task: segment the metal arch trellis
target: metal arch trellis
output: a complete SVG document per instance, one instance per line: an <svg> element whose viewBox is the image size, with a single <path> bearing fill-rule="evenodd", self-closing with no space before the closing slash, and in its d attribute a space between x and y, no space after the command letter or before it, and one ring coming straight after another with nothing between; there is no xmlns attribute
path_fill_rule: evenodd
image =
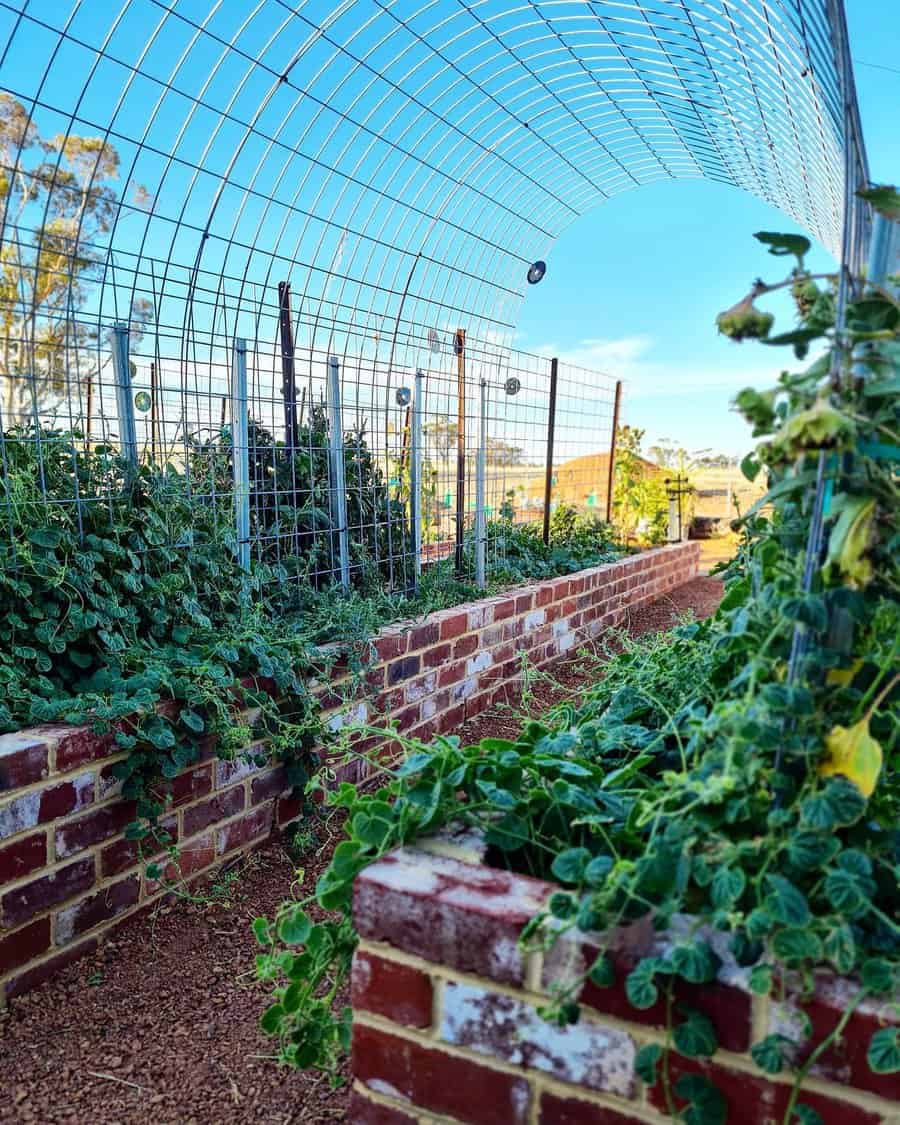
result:
<svg viewBox="0 0 900 1125"><path fill-rule="evenodd" d="M868 178L840 0L427 0L200 2L196 0L72 0L68 7L46 0L0 2L0 158L2 162L3 338L0 342L0 430L30 422L36 444L48 420L104 441L128 441L126 381L151 398L151 417L137 419L134 443L187 465L195 435L222 427L236 341L246 341L247 399L259 424L277 427L285 315L275 290L287 281L293 294L289 326L302 411L324 396L330 356L342 370L345 420L378 424L384 447L403 444L393 391L420 371L426 396L452 399L457 329L466 332L466 393L476 402L480 382L513 370L528 373L523 399L487 403L498 425L536 447L528 427L548 405L540 362L510 348L529 264L547 257L565 227L616 193L666 178L702 177L743 188L782 209L851 267L863 260L869 226L854 190ZM611 428L613 383L588 391L560 367L560 395L584 404L597 429Z"/></svg>

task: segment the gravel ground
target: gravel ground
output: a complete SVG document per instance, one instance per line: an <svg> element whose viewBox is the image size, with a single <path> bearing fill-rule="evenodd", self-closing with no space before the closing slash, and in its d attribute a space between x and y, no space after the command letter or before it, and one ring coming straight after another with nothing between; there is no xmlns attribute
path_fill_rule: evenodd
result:
<svg viewBox="0 0 900 1125"><path fill-rule="evenodd" d="M255 945L249 925L258 914L271 915L291 890L311 889L339 834L338 820L318 826L318 838L305 846L301 881L285 840L274 841L194 889L194 900L179 899L138 923L125 927L96 953L63 971L56 979L0 1012L0 1122L21 1125L55 1125L60 1122L111 1125L217 1125L221 1122L325 1125L346 1119L347 1091L332 1091L324 1078L279 1070L270 1059L271 1044L256 1028L265 995L254 980ZM723 592L719 581L702 577L632 614L627 627L633 635L666 629L690 613L703 618L714 611ZM596 675L596 660L575 659L554 668L555 684L545 681L535 686L532 714L576 691L586 675ZM519 721L509 709L481 716L459 730L466 741L515 733Z"/></svg>

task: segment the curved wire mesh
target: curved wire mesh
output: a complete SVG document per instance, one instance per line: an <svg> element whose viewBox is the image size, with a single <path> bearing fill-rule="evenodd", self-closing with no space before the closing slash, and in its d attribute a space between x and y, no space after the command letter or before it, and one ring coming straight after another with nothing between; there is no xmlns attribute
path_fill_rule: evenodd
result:
<svg viewBox="0 0 900 1125"><path fill-rule="evenodd" d="M846 185L866 177L841 10L835 0L429 0L252 0L73 0L10 0L0 6L0 142L3 265L0 428L49 416L94 438L123 438L115 400L112 325L125 323L134 391L151 414L138 413L136 439L154 455L221 426L234 338L247 338L251 400L260 423L279 427L285 346L277 285L288 281L294 373L310 404L322 398L326 356L335 354L355 387L350 406L388 441L392 392L418 368L455 377L454 333L461 327L479 347L466 375L473 383L506 361L530 263L551 257L553 242L571 223L612 196L661 179L700 177L741 187L781 209L839 255Z"/></svg>

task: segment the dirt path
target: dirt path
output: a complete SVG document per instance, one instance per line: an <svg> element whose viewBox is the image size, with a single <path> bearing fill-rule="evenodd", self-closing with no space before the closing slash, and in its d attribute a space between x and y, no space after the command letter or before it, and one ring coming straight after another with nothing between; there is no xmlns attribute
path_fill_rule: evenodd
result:
<svg viewBox="0 0 900 1125"><path fill-rule="evenodd" d="M96 954L73 965L41 989L17 1000L0 1018L0 1123L55 1125L60 1122L109 1125L217 1125L221 1122L321 1125L345 1120L347 1091L332 1091L324 1078L277 1069L270 1060L271 1045L256 1027L265 996L254 980L255 945L249 927L255 915L271 914L288 893L298 867L285 838L223 871L202 889L205 902L179 901L126 928ZM721 582L702 577L632 614L627 628L634 635L668 628L690 611L700 618L713 612L721 596ZM310 890L329 857L339 826L318 825L319 838L302 840L303 885ZM536 691L534 713L575 689L585 676L584 665L576 659L554 670L561 687L542 685ZM459 731L466 739L508 734L513 717L508 711L479 717Z"/></svg>

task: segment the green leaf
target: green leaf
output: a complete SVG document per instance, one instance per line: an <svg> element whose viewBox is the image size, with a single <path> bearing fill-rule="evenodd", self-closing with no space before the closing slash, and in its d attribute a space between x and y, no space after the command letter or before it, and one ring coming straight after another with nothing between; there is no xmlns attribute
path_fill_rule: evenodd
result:
<svg viewBox="0 0 900 1125"><path fill-rule="evenodd" d="M739 900L746 887L746 878L743 871L739 868L720 867L716 872L711 885L711 896L712 902L716 909L726 910Z"/></svg>
<svg viewBox="0 0 900 1125"><path fill-rule="evenodd" d="M282 1019L285 1013L281 1004L274 1004L266 1010L260 1020L260 1025L262 1029L266 1034L273 1035L277 1033L280 1027Z"/></svg>
<svg viewBox="0 0 900 1125"><path fill-rule="evenodd" d="M603 885L614 864L612 857L605 855L598 855L589 862L584 872L584 879L591 887L599 887Z"/></svg>
<svg viewBox="0 0 900 1125"><path fill-rule="evenodd" d="M264 917L258 917L253 920L252 929L254 935L258 943L262 946L269 946L272 942L269 924L268 920Z"/></svg>
<svg viewBox="0 0 900 1125"><path fill-rule="evenodd" d="M560 920L569 920L576 916L578 912L578 902L577 898L570 894L563 892L555 892L550 897L548 904L548 908L551 914L556 918Z"/></svg>
<svg viewBox="0 0 900 1125"><path fill-rule="evenodd" d="M489 781L477 780L476 787L490 804L497 808L508 811L513 810L518 802L516 796L508 790L504 789Z"/></svg>
<svg viewBox="0 0 900 1125"><path fill-rule="evenodd" d="M675 972L686 980L692 983L706 983L715 979L720 963L719 959L706 942L696 942L691 944L675 947L671 959Z"/></svg>
<svg viewBox="0 0 900 1125"><path fill-rule="evenodd" d="M654 983L655 963L654 959L644 959L628 975L625 982L626 994L631 1004L638 1009L647 1009L653 1006L657 1001L659 996L658 989Z"/></svg>
<svg viewBox="0 0 900 1125"><path fill-rule="evenodd" d="M655 1085L658 1079L658 1068L663 1052L662 1047L656 1044L650 1044L643 1047L636 1053L634 1061L634 1069L638 1076L646 1085L651 1086Z"/></svg>
<svg viewBox="0 0 900 1125"><path fill-rule="evenodd" d="M590 853L585 847L576 847L565 850L556 856L551 866L551 871L554 877L564 883L578 884L584 880L587 867L592 858Z"/></svg>
<svg viewBox="0 0 900 1125"><path fill-rule="evenodd" d="M882 214L890 220L900 221L900 194L894 185L879 185L874 187L858 190L857 195L871 204L874 209Z"/></svg>
<svg viewBox="0 0 900 1125"><path fill-rule="evenodd" d="M826 1125L820 1114L813 1108L801 1103L795 1106L791 1125L795 1122L799 1125Z"/></svg>
<svg viewBox="0 0 900 1125"><path fill-rule="evenodd" d="M788 843L788 856L792 864L801 870L809 871L824 867L834 856L840 846L840 842L835 836L818 831L802 830L793 834Z"/></svg>
<svg viewBox="0 0 900 1125"><path fill-rule="evenodd" d="M810 920L810 911L805 897L786 877L775 875L768 875L764 878L770 893L765 898L765 906L770 915L777 920L789 925L805 925Z"/></svg>
<svg viewBox="0 0 900 1125"><path fill-rule="evenodd" d="M616 976L614 964L608 956L601 954L596 959L588 975L590 980L595 986L603 988L609 987L615 983Z"/></svg>
<svg viewBox="0 0 900 1125"><path fill-rule="evenodd" d="M753 482L760 472L761 465L752 452L745 456L740 463L740 470L742 474L748 481Z"/></svg>
<svg viewBox="0 0 900 1125"><path fill-rule="evenodd" d="M786 1065L790 1065L791 1052L795 1045L791 1040L781 1034L773 1034L752 1045L750 1054L757 1065L766 1073L772 1075L780 1073Z"/></svg>
<svg viewBox="0 0 900 1125"><path fill-rule="evenodd" d="M511 851L521 848L531 840L531 834L528 821L515 813L508 813L499 820L493 823L485 835L486 844L504 851Z"/></svg>
<svg viewBox="0 0 900 1125"><path fill-rule="evenodd" d="M679 1077L675 1084L675 1091L678 1096L688 1102L688 1107L681 1112L685 1125L726 1125L727 1113L727 1104L723 1095L707 1078L701 1075L686 1074Z"/></svg>
<svg viewBox="0 0 900 1125"><path fill-rule="evenodd" d="M808 929L800 927L790 927L777 931L772 940L772 947L776 955L787 964L792 966L806 959L817 961L822 957L823 951L822 943L816 935Z"/></svg>
<svg viewBox="0 0 900 1125"><path fill-rule="evenodd" d="M866 892L858 876L843 870L832 870L827 876L824 883L825 894L833 908L840 914L848 918L856 918L866 912L868 905Z"/></svg>
<svg viewBox="0 0 900 1125"><path fill-rule="evenodd" d="M894 995L897 977L897 969L892 963L882 958L869 958L863 963L861 971L863 985L870 991L879 994L887 994Z"/></svg>
<svg viewBox="0 0 900 1125"><path fill-rule="evenodd" d="M60 531L54 528L48 527L40 528L28 530L27 539L33 544L46 550L54 550L59 546L62 541L62 535Z"/></svg>
<svg viewBox="0 0 900 1125"><path fill-rule="evenodd" d="M298 905L289 909L278 921L278 935L281 941L289 945L303 945L308 939L312 930L312 923L308 916Z"/></svg>
<svg viewBox="0 0 900 1125"><path fill-rule="evenodd" d="M749 981L749 986L752 992L757 995L767 995L771 992L773 981L773 971L772 966L765 964L761 964L753 967L750 974Z"/></svg>
<svg viewBox="0 0 900 1125"><path fill-rule="evenodd" d="M188 709L182 709L179 715L180 720L183 724L196 733L202 733L205 729L205 723L202 717L195 711Z"/></svg>
<svg viewBox="0 0 900 1125"><path fill-rule="evenodd" d="M856 823L865 812L867 801L858 788L851 782L843 778L835 778L830 780L823 793L832 811L835 825L848 826Z"/></svg>
<svg viewBox="0 0 900 1125"><path fill-rule="evenodd" d="M885 1027L874 1033L870 1042L867 1053L867 1059L870 1069L877 1074L888 1074L900 1071L900 1028L894 1027Z"/></svg>
<svg viewBox="0 0 900 1125"><path fill-rule="evenodd" d="M785 256L794 255L802 268L802 258L811 248L811 241L804 236L775 232L761 231L754 234L755 239L768 247L768 252L774 256Z"/></svg>
<svg viewBox="0 0 900 1125"><path fill-rule="evenodd" d="M846 922L830 930L824 941L824 955L841 975L847 975L852 972L855 966L857 956L854 936L851 928Z"/></svg>
<svg viewBox="0 0 900 1125"><path fill-rule="evenodd" d="M695 1010L689 1009L686 1014L687 1018L673 1029L673 1038L674 1044L679 1053L688 1058L709 1057L715 1053L718 1044L714 1027L708 1017Z"/></svg>

